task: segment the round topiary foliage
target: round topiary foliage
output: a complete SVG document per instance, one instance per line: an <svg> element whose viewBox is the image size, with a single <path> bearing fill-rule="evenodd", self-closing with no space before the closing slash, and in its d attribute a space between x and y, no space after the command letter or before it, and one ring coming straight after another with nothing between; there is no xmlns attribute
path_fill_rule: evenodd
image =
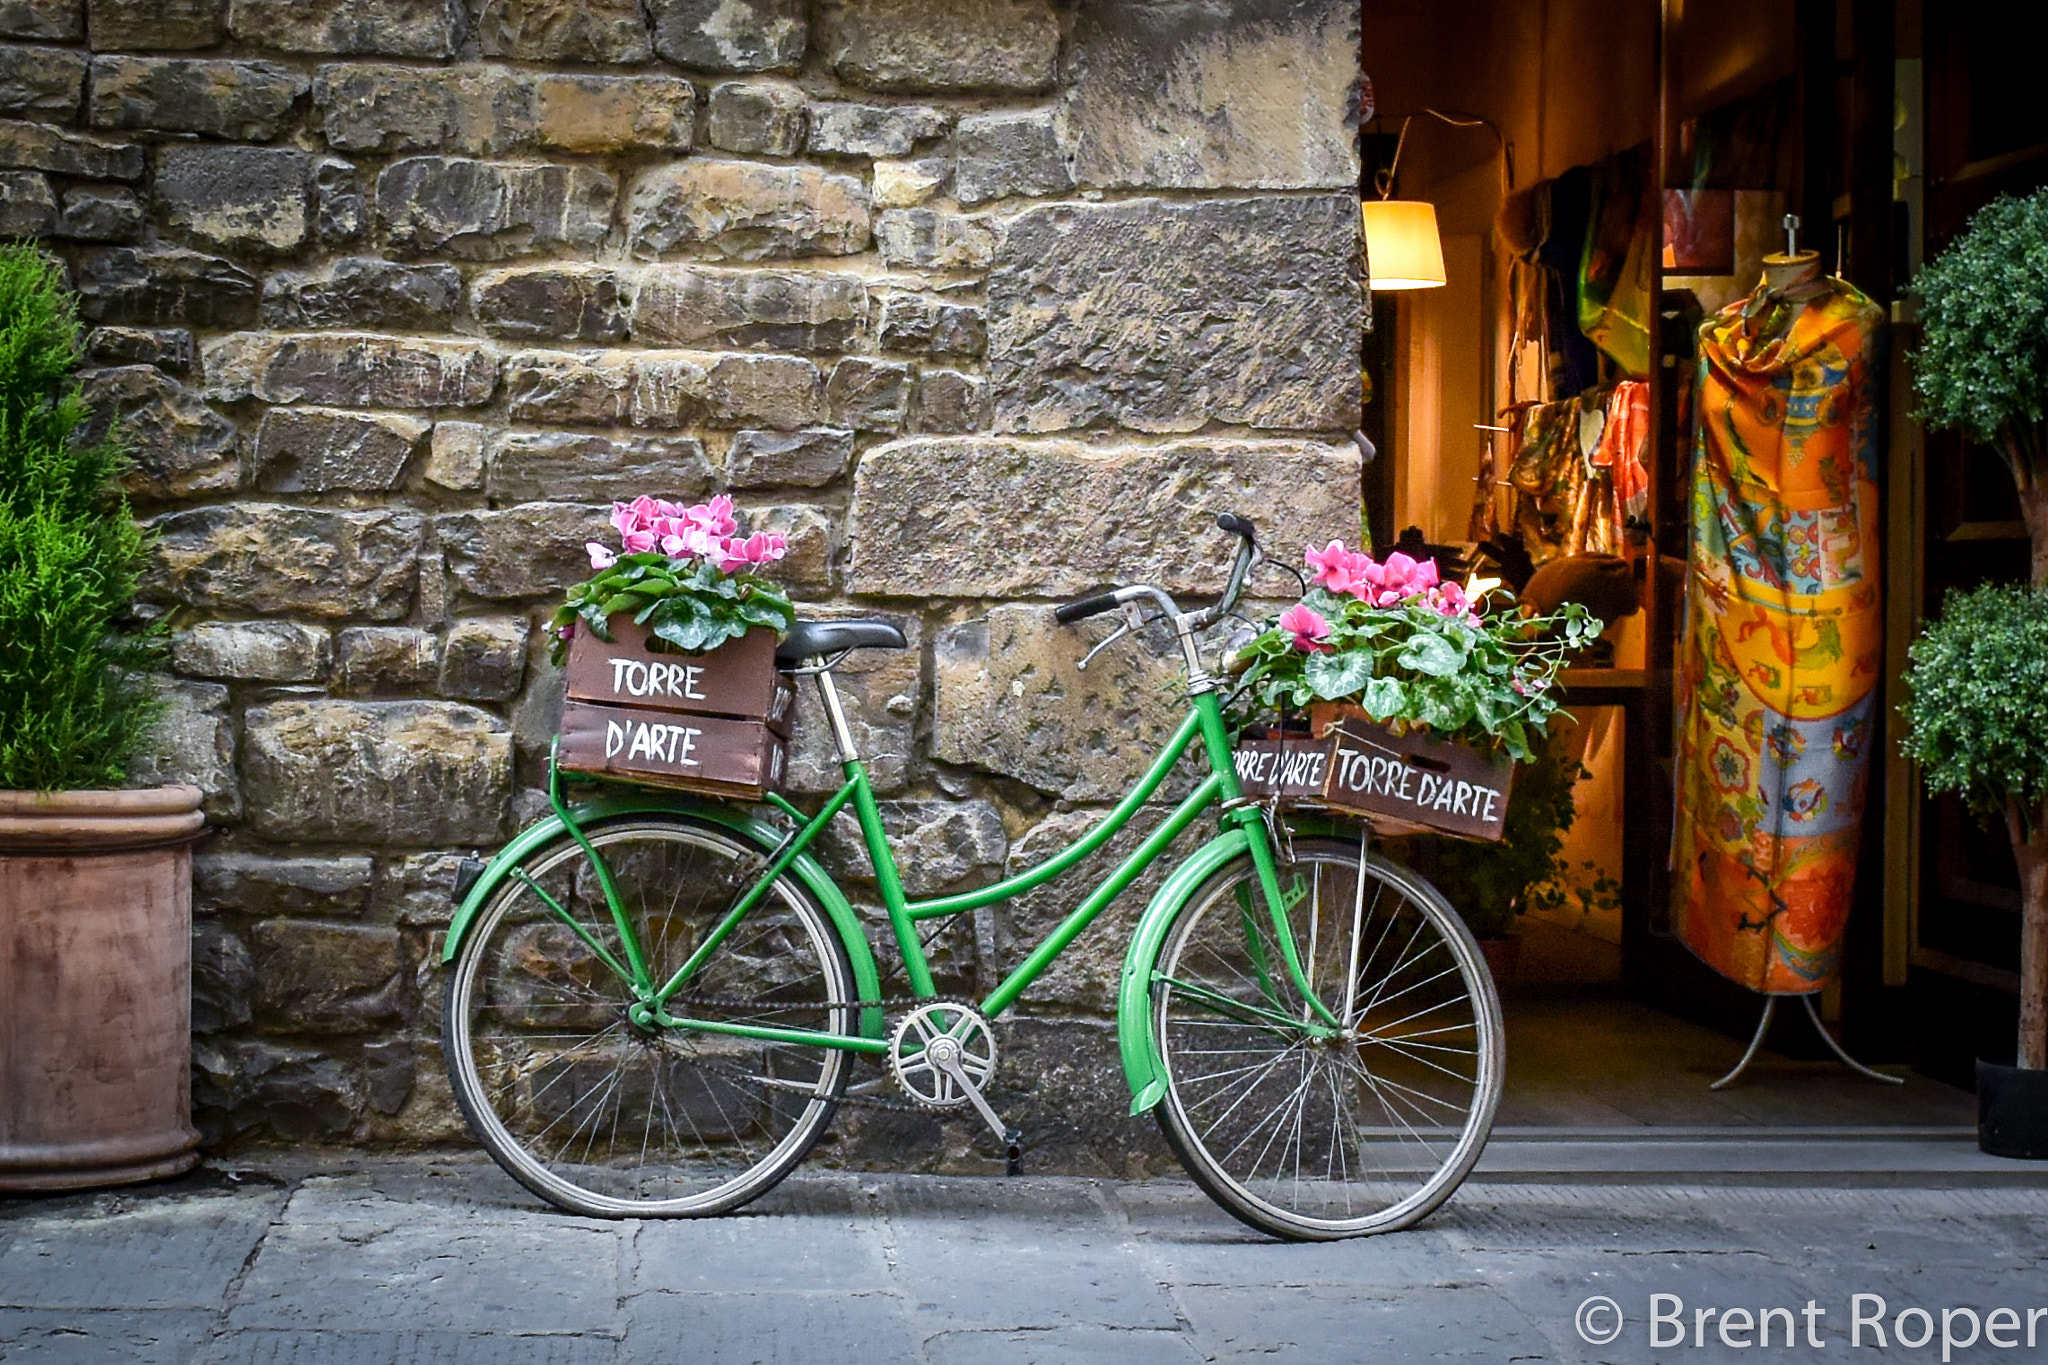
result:
<svg viewBox="0 0 2048 1365"><path fill-rule="evenodd" d="M0 788L24 791L118 787L158 708L147 672L160 650L151 633L124 628L145 554L144 539L115 483L125 461L117 438L85 439L88 414L78 392L79 330L60 268L29 245L0 247Z"/></svg>
<svg viewBox="0 0 2048 1365"><path fill-rule="evenodd" d="M2021 875L2023 915L2021 938L2019 1065L2029 1068L2048 1068L2048 589L1994 585L1949 595L1940 614L1909 649L1910 665L1904 680L1911 694L1901 708L1911 727L1904 750L1919 763L1931 790L1957 792L1980 817L2004 819Z"/></svg>
<svg viewBox="0 0 2048 1365"><path fill-rule="evenodd" d="M1913 382L1923 402L1918 417L1932 430L1954 429L2000 453L2014 477L2033 544L2033 582L2048 583L2048 188L2023 198L2000 197L1978 212L1965 232L1917 275L1911 289L1920 299L1923 337L1912 357Z"/></svg>

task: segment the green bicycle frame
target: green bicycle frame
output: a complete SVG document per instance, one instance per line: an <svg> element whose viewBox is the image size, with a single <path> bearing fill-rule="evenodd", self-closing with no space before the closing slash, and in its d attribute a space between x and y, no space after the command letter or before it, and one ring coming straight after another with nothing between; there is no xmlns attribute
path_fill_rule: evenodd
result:
<svg viewBox="0 0 2048 1365"><path fill-rule="evenodd" d="M510 871L574 929L635 992L635 1021L662 1027L859 1052L886 1053L889 1045L867 1019L858 1035L674 1016L666 1007L839 812L852 805L913 995L923 1000L937 993L916 927L921 921L964 913L1009 899L1063 875L1111 840L1153 796L1198 738L1211 770L1159 825L979 1003L991 1019L1007 1010L1092 921L1212 804L1223 804L1223 822L1240 830L1272 920L1289 979L1317 1018L1289 1023L1309 1034L1325 1035L1338 1029L1338 1020L1308 983L1286 919L1290 902L1280 887L1275 856L1260 809L1243 799L1219 698L1212 689L1193 693L1190 711L1150 767L1118 804L1086 836L1042 863L984 888L920 901L907 900L865 765L856 757L843 762L846 781L811 817L773 792L766 798L799 826L773 850L759 876L665 982L654 982L604 861L559 795L551 764L550 797L559 820L594 866L626 958L620 962L515 867ZM443 957L452 959L465 924L461 916L448 937Z"/></svg>

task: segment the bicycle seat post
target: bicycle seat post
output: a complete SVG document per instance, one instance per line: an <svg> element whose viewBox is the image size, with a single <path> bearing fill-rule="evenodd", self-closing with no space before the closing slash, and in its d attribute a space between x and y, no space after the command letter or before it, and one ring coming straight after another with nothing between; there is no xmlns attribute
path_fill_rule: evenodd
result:
<svg viewBox="0 0 2048 1365"><path fill-rule="evenodd" d="M815 677L820 695L830 721L842 764L854 762L859 758L832 674L832 665L836 660L821 662L815 669Z"/></svg>

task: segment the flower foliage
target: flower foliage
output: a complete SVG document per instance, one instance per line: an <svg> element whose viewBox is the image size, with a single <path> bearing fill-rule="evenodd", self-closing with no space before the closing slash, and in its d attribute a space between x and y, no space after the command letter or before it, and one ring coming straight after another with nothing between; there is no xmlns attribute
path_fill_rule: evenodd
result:
<svg viewBox="0 0 2048 1365"><path fill-rule="evenodd" d="M1922 765L1929 788L1955 792L1982 818L2003 815L2010 799L2027 815L2039 813L2048 797L2048 591L2012 585L1991 585L1948 595L1940 614L1910 647L1906 683L1911 695L1901 708L1910 726L1904 752Z"/></svg>
<svg viewBox="0 0 2048 1365"><path fill-rule="evenodd" d="M610 642L609 618L625 611L656 638L681 651L702 653L759 626L786 632L791 625L794 609L784 591L752 570L783 558L787 547L783 535L760 533L740 538L731 498L722 495L702 504L686 506L647 496L614 506L610 522L621 536L620 552L594 541L585 545L596 575L572 588L554 616L553 660L559 664L579 619L600 639Z"/></svg>
<svg viewBox="0 0 2048 1365"><path fill-rule="evenodd" d="M1444 737L1502 746L1517 760L1527 759L1558 706L1551 686L1566 657L1598 635L1602 624L1575 603L1545 617L1525 618L1511 611L1486 612L1459 584L1441 581L1436 565L1395 552L1382 563L1335 542L1307 553L1317 584L1237 655L1251 699L1266 709L1301 708L1314 701L1354 701L1376 720L1400 727L1425 726Z"/></svg>
<svg viewBox="0 0 2048 1365"><path fill-rule="evenodd" d="M25 244L0 248L0 789L87 789L119 786L161 708L147 673L161 659L161 634L136 628L129 611L147 552L146 540L114 483L126 462L117 436L94 439L76 377L79 360L78 330L61 267Z"/></svg>
<svg viewBox="0 0 2048 1365"><path fill-rule="evenodd" d="M2048 188L2022 198L1999 197L1977 213L1966 231L1916 276L1911 289L1919 296L1924 336L1911 360L1915 385L1924 403L1919 416L1932 429L1960 429L1974 440L2001 448L2016 428L2039 427L2048 415L2048 242Z"/></svg>

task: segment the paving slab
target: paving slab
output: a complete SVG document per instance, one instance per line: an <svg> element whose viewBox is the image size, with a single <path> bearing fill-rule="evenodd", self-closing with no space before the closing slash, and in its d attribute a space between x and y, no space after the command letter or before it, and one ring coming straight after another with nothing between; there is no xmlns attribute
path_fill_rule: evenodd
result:
<svg viewBox="0 0 2048 1365"><path fill-rule="evenodd" d="M830 1362L857 1361L862 1365L922 1365L918 1336L907 1321L901 1299L887 1294L821 1294L782 1292L707 1294L681 1294L657 1291L636 1296L626 1306L632 1322L619 1358L621 1365L826 1365Z"/></svg>
<svg viewBox="0 0 2048 1365"><path fill-rule="evenodd" d="M219 1341L202 1359L202 1365L613 1365L618 1344L606 1337L460 1333L429 1331L385 1331L253 1330L233 1333Z"/></svg>
<svg viewBox="0 0 2048 1365"><path fill-rule="evenodd" d="M0 1309L0 1359L11 1365L183 1365L208 1340L215 1315L212 1310L78 1310Z"/></svg>
<svg viewBox="0 0 2048 1365"><path fill-rule="evenodd" d="M211 1307L219 1303L266 1232L284 1198L283 1191L261 1190L243 1194L220 1194L156 1200L134 1195L99 1201L64 1200L47 1217L13 1221L13 1235L0 1259L0 1307L91 1309Z"/></svg>
<svg viewBox="0 0 2048 1365"><path fill-rule="evenodd" d="M925 1359L932 1365L1197 1365L1205 1358L1183 1332L1151 1329L1130 1330L1101 1327L1071 1327L1009 1331L974 1330L942 1332L924 1342Z"/></svg>

